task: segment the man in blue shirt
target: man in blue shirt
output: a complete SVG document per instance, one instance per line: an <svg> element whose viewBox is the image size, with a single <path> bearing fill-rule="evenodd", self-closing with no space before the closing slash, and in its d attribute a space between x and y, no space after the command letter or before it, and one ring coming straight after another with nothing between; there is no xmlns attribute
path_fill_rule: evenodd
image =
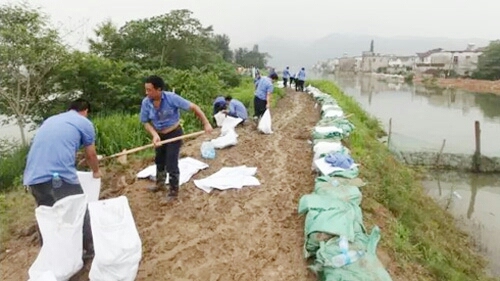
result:
<svg viewBox="0 0 500 281"><path fill-rule="evenodd" d="M289 67L287 66L283 72L283 80L284 86L286 89L288 82L288 81L290 77Z"/></svg>
<svg viewBox="0 0 500 281"><path fill-rule="evenodd" d="M259 71L257 68L256 73L256 77L254 79L254 83L256 89L257 87L257 86L261 78L261 76Z"/></svg>
<svg viewBox="0 0 500 281"><path fill-rule="evenodd" d="M303 93L304 89L304 87L306 76L305 69L303 66L299 72L298 71L297 78L297 86L298 90L302 91Z"/></svg>
<svg viewBox="0 0 500 281"><path fill-rule="evenodd" d="M41 125L33 139L27 158L27 162L23 178L23 183L31 192L38 206L53 206L55 202L65 197L84 193L78 179L76 167L76 154L82 145L85 150L85 155L88 165L92 168L94 178L101 177L95 145L95 132L93 124L87 117L91 106L87 100L77 99L70 104L68 111L48 118ZM84 258L92 257L94 252L93 247L89 215L87 210L84 218L83 233L83 248L85 252ZM62 182L61 186L52 186L52 180L54 173L58 173ZM40 242L43 242L40 235Z"/></svg>
<svg viewBox="0 0 500 281"><path fill-rule="evenodd" d="M214 99L213 108L213 115L215 116L217 113L226 109L226 101L224 97L222 96L217 96L215 100ZM213 117L214 123L216 123L215 117Z"/></svg>
<svg viewBox="0 0 500 281"><path fill-rule="evenodd" d="M190 110L194 112L203 124L206 133L211 133L213 129L209 121L200 108L196 105L176 94L171 92L165 91L165 84L162 78L154 75L148 77L145 82L146 97L142 101L140 113L140 120L144 125L145 129L151 134L153 143L155 144L156 150L155 162L156 164L156 185L148 189L154 192L165 189L166 174L169 173L169 183L170 187L167 199L171 200L177 198L179 186L179 179L180 173L178 163L180 150L182 142L181 140L161 145L157 145L161 141L177 137L183 135L183 131L180 125L180 109L186 111Z"/></svg>
<svg viewBox="0 0 500 281"><path fill-rule="evenodd" d="M246 108L242 102L236 99L234 99L229 95L225 97L225 100L227 104L227 109L222 112L224 112L228 115L237 118L239 118L244 119L238 124L243 124L248 118L248 114Z"/></svg>
<svg viewBox="0 0 500 281"><path fill-rule="evenodd" d="M265 112L267 108L271 107L271 96L273 92L274 88L273 83L278 80L278 76L275 72L266 77L262 77L259 81L256 88L254 100L254 119L260 119Z"/></svg>

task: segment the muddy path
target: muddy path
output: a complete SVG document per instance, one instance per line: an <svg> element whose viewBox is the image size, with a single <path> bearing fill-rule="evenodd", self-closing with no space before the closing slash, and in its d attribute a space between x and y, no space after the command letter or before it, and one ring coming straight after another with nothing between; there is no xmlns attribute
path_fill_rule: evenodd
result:
<svg viewBox="0 0 500 281"><path fill-rule="evenodd" d="M143 256L136 280L316 280L307 269L302 250L304 238L303 231L304 218L297 215L298 200L302 195L311 191L314 183L314 175L311 171L312 152L308 140L311 130L319 118L312 99L307 95L290 90L272 111L274 135L263 135L258 133L253 123L237 129L239 143L234 147L218 151L215 160L201 160L199 146L206 136L187 142L182 149L181 156L190 156L205 162L211 166L195 175L192 179L200 179L212 174L225 166L245 165L258 168L257 177L261 183L261 187L245 187L241 190L213 191L209 194L195 187L192 180L181 186L179 200L173 204L160 205L161 194L151 194L144 189L152 182L144 180L138 181L134 179L135 173L153 162L136 163L120 173L107 174L102 196L106 198L123 194L128 197L143 244ZM28 269L38 253L38 247L31 234L12 240L9 245L10 252L3 257L0 263L2 280L27 280ZM84 269L71 280L88 280L89 262Z"/></svg>

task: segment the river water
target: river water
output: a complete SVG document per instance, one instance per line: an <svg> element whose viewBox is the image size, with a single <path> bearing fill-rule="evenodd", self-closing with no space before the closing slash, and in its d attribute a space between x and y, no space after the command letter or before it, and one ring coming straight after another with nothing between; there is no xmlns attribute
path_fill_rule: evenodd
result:
<svg viewBox="0 0 500 281"><path fill-rule="evenodd" d="M353 75L313 77L332 80L347 94L355 98L367 112L381 121L387 132L389 125L389 121L392 117L391 145L396 145L398 150L407 151L439 151L445 138L446 144L443 152L472 154L475 148L474 121L479 121L481 125L481 146L482 154L493 157L500 157L500 95L467 92L460 90L431 90L398 82L383 82L371 75L357 76ZM422 183L425 189L441 206L449 211L457 220L458 226L470 233L477 245L479 250L490 262L490 269L494 276L500 276L500 214L500 175L475 174L459 172L430 171Z"/></svg>

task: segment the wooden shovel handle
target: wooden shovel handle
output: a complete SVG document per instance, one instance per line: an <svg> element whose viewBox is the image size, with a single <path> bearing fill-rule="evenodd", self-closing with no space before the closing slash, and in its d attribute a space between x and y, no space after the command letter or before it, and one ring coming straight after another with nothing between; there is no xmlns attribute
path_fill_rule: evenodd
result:
<svg viewBox="0 0 500 281"><path fill-rule="evenodd" d="M154 147L154 144L150 143L152 144L149 144L138 147L118 153L108 156L105 157L100 160L103 160L113 158L133 153L152 147ZM158 143L158 145L162 145L168 143L174 142L180 140L188 138L196 137L205 133L204 131L199 131L197 132L165 140L162 141Z"/></svg>

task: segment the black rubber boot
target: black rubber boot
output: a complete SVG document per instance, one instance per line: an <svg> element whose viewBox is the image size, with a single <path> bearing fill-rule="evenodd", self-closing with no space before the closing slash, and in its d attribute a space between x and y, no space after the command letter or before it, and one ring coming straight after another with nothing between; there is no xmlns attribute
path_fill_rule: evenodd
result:
<svg viewBox="0 0 500 281"><path fill-rule="evenodd" d="M169 192L167 198L170 201L174 200L178 197L179 185L179 175L177 174L170 174L169 177L169 185L170 187Z"/></svg>
<svg viewBox="0 0 500 281"><path fill-rule="evenodd" d="M165 189L166 179L166 175L167 175L166 171L158 171L157 169L156 178L156 183L155 185L148 188L149 191L153 192L157 192Z"/></svg>

